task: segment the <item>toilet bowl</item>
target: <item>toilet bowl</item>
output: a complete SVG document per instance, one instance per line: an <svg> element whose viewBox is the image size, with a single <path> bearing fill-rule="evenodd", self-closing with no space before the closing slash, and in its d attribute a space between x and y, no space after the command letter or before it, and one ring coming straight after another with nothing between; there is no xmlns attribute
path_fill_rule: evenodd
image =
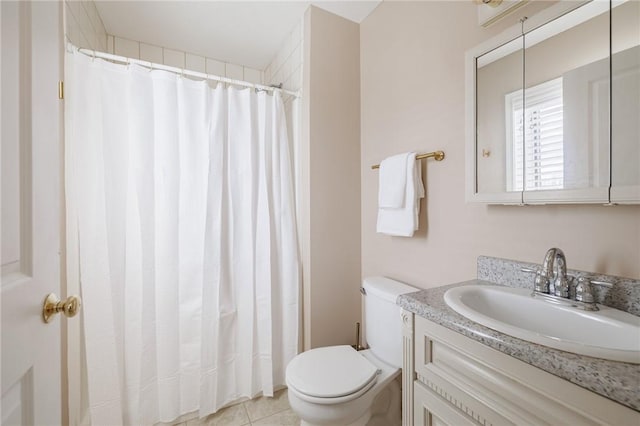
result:
<svg viewBox="0 0 640 426"><path fill-rule="evenodd" d="M369 350L357 352L350 346L334 346L316 349L300 354L307 356L298 358L295 363L290 363L287 369L287 380L289 400L292 410L300 415L304 425L366 425L374 411L396 415L399 425L400 401L399 386L387 386L400 375L400 369L389 365L379 359ZM386 403L387 407L375 409L373 400L387 387L385 391L398 394L384 399L397 404ZM383 423L390 426L394 423Z"/></svg>
<svg viewBox="0 0 640 426"><path fill-rule="evenodd" d="M291 408L301 419L303 425L361 426L368 425L393 426L401 424L401 392L399 383L402 361L402 339L400 309L394 303L398 295L416 291L417 289L384 277L365 278L363 285L365 293L365 330L370 349L358 352L350 346L332 346L313 349L298 355L291 360L286 369L286 382L289 389L288 395Z"/></svg>

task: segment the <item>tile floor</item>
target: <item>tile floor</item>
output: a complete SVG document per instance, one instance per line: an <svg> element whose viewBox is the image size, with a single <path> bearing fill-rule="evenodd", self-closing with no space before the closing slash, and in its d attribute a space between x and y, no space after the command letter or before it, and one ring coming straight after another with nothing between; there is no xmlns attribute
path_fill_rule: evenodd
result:
<svg viewBox="0 0 640 426"><path fill-rule="evenodd" d="M297 416L290 408L286 388L275 393L274 398L261 397L232 406L223 409L203 419L195 419L180 423L175 424L175 426L284 426L296 426L300 425L300 420Z"/></svg>

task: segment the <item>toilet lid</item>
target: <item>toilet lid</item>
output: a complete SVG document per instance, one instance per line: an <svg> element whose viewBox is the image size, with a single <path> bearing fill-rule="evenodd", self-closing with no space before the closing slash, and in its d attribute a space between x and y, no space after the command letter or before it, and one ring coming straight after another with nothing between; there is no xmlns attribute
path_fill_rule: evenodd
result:
<svg viewBox="0 0 640 426"><path fill-rule="evenodd" d="M376 378L377 372L377 367L350 346L333 346L314 349L298 355L289 363L286 373L288 384L300 392L310 396L324 398L334 398L352 394L363 388Z"/></svg>

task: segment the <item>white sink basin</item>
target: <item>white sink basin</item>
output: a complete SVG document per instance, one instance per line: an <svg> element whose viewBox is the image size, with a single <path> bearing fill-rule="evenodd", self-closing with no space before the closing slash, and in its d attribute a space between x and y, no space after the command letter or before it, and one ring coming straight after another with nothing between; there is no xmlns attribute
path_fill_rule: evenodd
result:
<svg viewBox="0 0 640 426"><path fill-rule="evenodd" d="M626 312L599 305L600 310L591 312L580 310L574 307L557 305L532 297L531 290L498 286L468 285L449 289L443 297L448 305L463 316L492 329L528 341L565 351L605 359L640 364L640 318Z"/></svg>

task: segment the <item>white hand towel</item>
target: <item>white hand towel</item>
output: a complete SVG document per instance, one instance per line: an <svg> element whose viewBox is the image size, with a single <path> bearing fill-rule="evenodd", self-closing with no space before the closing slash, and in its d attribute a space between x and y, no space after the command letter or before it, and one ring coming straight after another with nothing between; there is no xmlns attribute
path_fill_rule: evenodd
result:
<svg viewBox="0 0 640 426"><path fill-rule="evenodd" d="M416 195L415 208L415 230L418 230L419 226L420 203L420 199L425 198L425 189L422 180L422 172L421 161L414 161L415 165L414 172L414 178Z"/></svg>
<svg viewBox="0 0 640 426"><path fill-rule="evenodd" d="M421 170L421 164L415 161L416 153L411 153L407 156L406 163L406 180L404 200L402 207L398 208L389 208L379 207L378 211L377 232L395 236L399 236L412 237L419 224L418 221L420 204L420 199L424 197L424 187L422 183Z"/></svg>
<svg viewBox="0 0 640 426"><path fill-rule="evenodd" d="M409 152L388 157L380 163L379 174L378 206L381 208L400 208L404 206L407 178L407 159L410 154Z"/></svg>

